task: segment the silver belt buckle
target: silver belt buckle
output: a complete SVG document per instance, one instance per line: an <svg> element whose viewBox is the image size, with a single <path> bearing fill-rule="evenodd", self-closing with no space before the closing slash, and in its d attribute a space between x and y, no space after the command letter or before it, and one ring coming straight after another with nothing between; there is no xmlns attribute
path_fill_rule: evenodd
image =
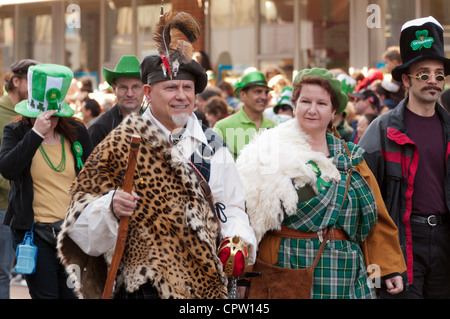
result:
<svg viewBox="0 0 450 319"><path fill-rule="evenodd" d="M317 232L318 237L320 242L322 243L323 241L323 230L321 230Z"/></svg>
<svg viewBox="0 0 450 319"><path fill-rule="evenodd" d="M322 243L324 239L324 231L322 230L318 231L317 233L320 243ZM327 243L330 241L328 238ZM327 231L332 231L331 229Z"/></svg>
<svg viewBox="0 0 450 319"><path fill-rule="evenodd" d="M435 226L437 225L437 219L436 215L430 215L429 217L428 215L427 221L429 225L434 227Z"/></svg>

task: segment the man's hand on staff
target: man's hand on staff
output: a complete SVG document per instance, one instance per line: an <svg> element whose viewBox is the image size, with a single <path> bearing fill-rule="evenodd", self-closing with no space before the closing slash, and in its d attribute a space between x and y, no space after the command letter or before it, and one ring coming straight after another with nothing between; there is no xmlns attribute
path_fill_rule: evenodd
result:
<svg viewBox="0 0 450 319"><path fill-rule="evenodd" d="M129 217L133 214L137 204L137 200L139 200L139 196L134 192L130 194L122 190L117 190L114 195L112 203L113 207L113 211L115 216L120 219L123 216Z"/></svg>

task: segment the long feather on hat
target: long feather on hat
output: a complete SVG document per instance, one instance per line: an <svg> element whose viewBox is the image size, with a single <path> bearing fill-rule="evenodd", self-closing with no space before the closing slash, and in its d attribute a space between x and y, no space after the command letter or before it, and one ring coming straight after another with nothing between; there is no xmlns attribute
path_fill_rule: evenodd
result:
<svg viewBox="0 0 450 319"><path fill-rule="evenodd" d="M158 24L153 38L156 44L159 53L163 61L164 66L169 74L176 76L180 64L189 63L192 59L194 52L194 48L191 43L196 41L200 35L200 27L198 22L191 14L184 12L169 12L161 15L160 20Z"/></svg>

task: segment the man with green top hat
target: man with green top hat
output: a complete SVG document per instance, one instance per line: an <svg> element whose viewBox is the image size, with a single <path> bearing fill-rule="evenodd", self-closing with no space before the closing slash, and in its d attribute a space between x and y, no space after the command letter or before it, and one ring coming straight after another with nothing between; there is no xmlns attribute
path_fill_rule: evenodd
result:
<svg viewBox="0 0 450 319"><path fill-rule="evenodd" d="M70 200L69 192L70 186L92 151L92 142L84 124L73 116L75 111L64 100L73 77L72 71L65 66L52 64L39 64L29 67L27 75L28 87L28 99L19 102L14 109L21 117L5 126L0 153L0 173L10 182L11 188L9 194L7 210L3 224L10 226L13 230L15 245L23 243L26 232L33 231L33 243L38 249L34 274L21 269L18 255L15 271L25 275L30 295L34 299L51 299L74 298L73 290L67 286L67 276L56 253L56 236L65 217Z"/></svg>
<svg viewBox="0 0 450 319"><path fill-rule="evenodd" d="M268 93L271 89L267 85L265 76L260 71L254 71L246 74L242 77L241 81L236 84L236 96L239 96L243 104L239 111L217 122L214 127L215 131L222 136L234 158L236 160L241 149L247 144L260 129L273 128L278 124L263 115L268 103Z"/></svg>
<svg viewBox="0 0 450 319"><path fill-rule="evenodd" d="M38 64L37 60L25 59L14 63L10 67L10 73L8 77L4 89L8 93L0 98L0 146L3 133L4 126L8 124L12 119L18 115L14 110L15 104L27 98L28 94L27 87L27 73L30 66ZM10 274L14 260L14 253L12 241L12 235L10 227L2 224L5 216L10 188L9 182L0 175L0 299L9 299L10 283Z"/></svg>
<svg viewBox="0 0 450 319"><path fill-rule="evenodd" d="M94 147L107 136L110 131L116 127L126 116L133 113L138 114L140 113L144 95L143 88L143 83L140 76L139 62L136 56L131 56L125 55L119 61L114 70L109 70L103 67L103 74L106 82L112 87L118 101L115 106L100 116L96 122L88 128Z"/></svg>

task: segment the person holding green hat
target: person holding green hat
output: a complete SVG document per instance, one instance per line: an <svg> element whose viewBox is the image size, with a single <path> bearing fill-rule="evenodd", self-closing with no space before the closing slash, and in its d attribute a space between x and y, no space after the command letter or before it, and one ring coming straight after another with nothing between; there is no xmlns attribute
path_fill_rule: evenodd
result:
<svg viewBox="0 0 450 319"><path fill-rule="evenodd" d="M403 290L400 273L406 270L397 236L397 230L384 205L375 180L363 158L363 149L352 143L347 143L327 131L334 115L343 111L347 103L347 96L342 90L341 82L333 77L329 70L318 68L304 69L295 77L293 99L296 117L256 136L252 142L243 148L236 164L246 190L246 209L259 244L258 256L253 270L258 272L265 263L267 277L251 279L249 298L268 298L268 289L272 299L287 291L291 298L299 298L298 292L304 283L296 280L291 270L286 270L285 282L280 283L281 275L276 282L269 282L263 278L270 278L271 268L281 274L280 269L273 269L272 265L289 269L309 269L317 255L320 259L314 271L311 289L305 292L311 298L335 299L340 298L376 298L375 291L370 283L368 267L375 265L379 271L376 276L386 276L387 285L393 285L392 294ZM319 249L327 234L330 242L326 244L320 256Z"/></svg>
<svg viewBox="0 0 450 319"><path fill-rule="evenodd" d="M112 108L101 115L95 123L90 126L88 130L94 146L101 142L111 130L118 126L124 118L130 114L140 114L144 97L143 86L140 73L139 62L136 56L128 55L124 55L119 61L114 70L103 68L103 73L105 80L112 88L117 99L117 103Z"/></svg>
<svg viewBox="0 0 450 319"><path fill-rule="evenodd" d="M219 121L215 124L213 129L220 135L228 145L230 151L236 161L241 150L253 137L260 129L266 129L275 127L277 123L265 117L263 113L268 104L268 94L271 89L268 86L264 74L258 71L253 71L244 75L239 82L235 85L236 89L236 95L243 101L243 106L235 113Z"/></svg>
<svg viewBox="0 0 450 319"><path fill-rule="evenodd" d="M34 234L34 243L38 250L35 273L25 275L30 294L33 299L48 299L75 298L74 292L66 284L67 276L64 268L60 263L56 250L56 235L59 231L70 201L69 190L73 181L91 152L93 147L87 130L82 122L73 117L74 111L64 100L73 77L72 71L64 66L52 64L38 64L28 68L28 99L16 104L15 111L21 115L19 119L5 126L0 153L0 172L11 184L8 206L4 223L12 228L16 245L22 243L26 232L32 230Z"/></svg>

